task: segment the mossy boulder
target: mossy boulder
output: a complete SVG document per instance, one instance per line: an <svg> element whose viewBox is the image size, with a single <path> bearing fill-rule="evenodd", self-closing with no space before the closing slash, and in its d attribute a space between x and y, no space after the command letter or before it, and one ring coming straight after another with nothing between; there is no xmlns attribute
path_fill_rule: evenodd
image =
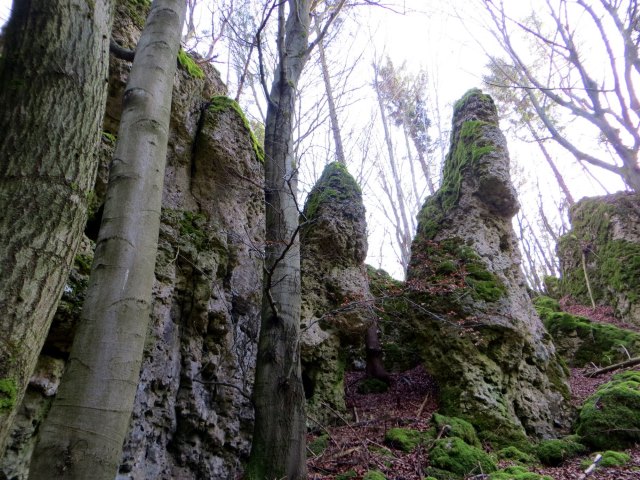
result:
<svg viewBox="0 0 640 480"><path fill-rule="evenodd" d="M384 442L390 446L406 452L411 452L419 445L425 445L434 439L435 437L431 431L424 432L411 429L401 428L391 428L385 433Z"/></svg>
<svg viewBox="0 0 640 480"><path fill-rule="evenodd" d="M575 426L576 433L581 436L586 444L596 449L607 450L607 449L618 450L631 446L640 441L640 371L628 371L614 375L610 381L600 386L593 395L587 399L580 410L578 419Z"/></svg>
<svg viewBox="0 0 640 480"><path fill-rule="evenodd" d="M556 466L569 459L586 452L587 448L583 444L578 442L574 437L567 437L566 438L545 440L541 442L536 446L535 451L537 456L544 465L551 466Z"/></svg>
<svg viewBox="0 0 640 480"><path fill-rule="evenodd" d="M441 189L426 200L419 216L418 232L412 245L406 293L412 307L407 316L427 370L434 375L440 388L441 411L445 415L462 418L472 424L483 439L490 439L496 448L514 441L525 443L528 434L539 437L556 435L557 425L569 426L568 388L565 371L548 334L531 303L519 265L521 260L511 219L520 207L509 174L509 158L505 140L499 128L496 108L490 97L477 90L471 90L457 103L454 114L450 149L445 161Z"/></svg>
<svg viewBox="0 0 640 480"><path fill-rule="evenodd" d="M538 311L547 329L552 336L559 353L571 367L581 367L591 364L606 366L628 359L628 355L635 356L640 354L640 333L620 328L613 325L594 322L586 318L559 311L554 311L547 307L537 304Z"/></svg>
<svg viewBox="0 0 640 480"><path fill-rule="evenodd" d="M434 413L432 417L432 422L436 431L436 435L439 435L441 431L445 437L456 437L460 438L469 444L477 447L481 447L480 441L473 426L468 422L459 418L446 416L436 413Z"/></svg>
<svg viewBox="0 0 640 480"><path fill-rule="evenodd" d="M563 274L560 283L560 290L563 295L570 295L585 305L590 303L583 267L583 255L594 300L598 305L613 305L616 316L630 323L640 324L640 194L624 192L605 196L582 199L570 209L571 231L560 238L557 248Z"/></svg>
<svg viewBox="0 0 640 480"><path fill-rule="evenodd" d="M436 440L433 447L430 451L429 457L431 466L454 473L461 476L472 474L490 473L496 470L497 466L495 460L488 454L481 449L467 444L462 439L455 437Z"/></svg>

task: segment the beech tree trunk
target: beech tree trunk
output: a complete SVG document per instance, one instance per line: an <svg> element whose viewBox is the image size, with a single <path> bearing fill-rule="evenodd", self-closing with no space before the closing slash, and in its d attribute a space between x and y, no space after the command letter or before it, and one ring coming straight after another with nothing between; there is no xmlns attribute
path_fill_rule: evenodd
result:
<svg viewBox="0 0 640 480"><path fill-rule="evenodd" d="M266 224L265 274L261 325L254 388L255 423L252 448L246 474L249 479L264 480L286 478L290 480L306 478L305 436L306 432L305 400L301 375L299 332L301 298L298 223L299 213L296 201L297 187L296 160L293 154L293 122L297 83L308 58L309 10L310 0L288 0L289 10L285 24L285 1L279 5L278 63L268 100L268 108L265 128Z"/></svg>
<svg viewBox="0 0 640 480"><path fill-rule="evenodd" d="M82 1L78 0L32 0L14 2L12 14L4 34L4 50L0 66L0 210L0 406L0 458L4 452L12 422L45 339L81 238L86 221L89 196L94 184L97 166L95 157L106 103L109 40L113 14L113 0Z"/></svg>
<svg viewBox="0 0 640 480"><path fill-rule="evenodd" d="M42 480L47 479L112 480L117 472L136 392L149 318L159 226L173 82L186 4L185 0L155 0L139 42L125 93L117 145L112 164L103 217L82 317L72 348L69 362L51 410L42 427L29 478Z"/></svg>

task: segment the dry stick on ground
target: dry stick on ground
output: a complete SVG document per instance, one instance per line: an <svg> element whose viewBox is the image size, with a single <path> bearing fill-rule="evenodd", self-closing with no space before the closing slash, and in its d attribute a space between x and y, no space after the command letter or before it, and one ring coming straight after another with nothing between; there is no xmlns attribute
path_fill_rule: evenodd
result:
<svg viewBox="0 0 640 480"><path fill-rule="evenodd" d="M587 373L586 376L591 378L608 372L623 368L634 366L640 364L640 357L637 357L615 364Z"/></svg>
<svg viewBox="0 0 640 480"><path fill-rule="evenodd" d="M586 285L591 303L594 310L596 309L596 305L594 299L587 271L586 260L586 247L584 247L580 250L582 250L582 256L581 256L583 272L584 274Z"/></svg>

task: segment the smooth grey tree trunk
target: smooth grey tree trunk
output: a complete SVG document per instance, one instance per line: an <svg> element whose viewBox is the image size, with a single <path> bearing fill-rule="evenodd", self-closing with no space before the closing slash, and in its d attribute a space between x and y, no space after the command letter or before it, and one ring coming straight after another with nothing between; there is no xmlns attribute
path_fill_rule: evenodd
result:
<svg viewBox="0 0 640 480"><path fill-rule="evenodd" d="M20 403L46 336L79 244L86 221L88 203L97 170L96 149L99 141L107 90L109 36L113 17L113 0L84 1L76 0L22 0L13 2L12 14L4 34L4 50L0 64L0 358L0 457L4 451L15 413Z"/></svg>
<svg viewBox="0 0 640 480"><path fill-rule="evenodd" d="M186 4L185 0L155 0L140 39L126 89L117 145L112 164L103 217L81 322L73 344L67 368L51 410L42 427L29 478L41 480L47 479L112 480L116 474L135 396L149 318L159 226L173 82Z"/></svg>
<svg viewBox="0 0 640 480"><path fill-rule="evenodd" d="M293 154L293 122L297 83L308 58L309 10L310 0L288 0L289 11L285 25L285 2L279 6L279 60L270 93L265 129L266 223L265 275L261 325L254 388L255 423L251 454L246 473L248 478L258 480L287 479L292 480L306 478L305 436L306 432L305 400L301 376L299 333L301 298L298 223L299 213L296 201L297 186L296 161Z"/></svg>

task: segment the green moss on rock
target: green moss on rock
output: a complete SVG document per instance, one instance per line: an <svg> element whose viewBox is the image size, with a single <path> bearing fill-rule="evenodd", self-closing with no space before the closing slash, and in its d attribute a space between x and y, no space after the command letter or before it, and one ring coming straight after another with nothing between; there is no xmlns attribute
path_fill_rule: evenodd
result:
<svg viewBox="0 0 640 480"><path fill-rule="evenodd" d="M460 418L441 415L435 412L432 417L433 424L438 434L444 429L444 436L449 437L456 437L460 438L470 445L480 447L481 445L480 441L474 428L469 422Z"/></svg>
<svg viewBox="0 0 640 480"><path fill-rule="evenodd" d="M387 431L384 438L384 442L388 445L406 452L411 452L419 445L423 445L430 441L434 438L432 432L423 432L415 430L402 428L392 428Z"/></svg>
<svg viewBox="0 0 640 480"><path fill-rule="evenodd" d="M16 403L17 395L17 381L13 378L2 378L0 381L0 412L9 411L13 409Z"/></svg>
<svg viewBox="0 0 640 480"><path fill-rule="evenodd" d="M543 464L549 466L556 466L566 460L586 452L586 447L571 437L560 439L545 440L539 443L536 448L536 454Z"/></svg>
<svg viewBox="0 0 640 480"><path fill-rule="evenodd" d="M526 465L531 464L537 463L537 458L529 453L526 453L514 446L510 446L499 450L496 453L497 458L501 460L506 460Z"/></svg>
<svg viewBox="0 0 640 480"><path fill-rule="evenodd" d="M124 6L127 10L128 14L135 26L137 26L140 30L144 27L147 17L149 14L151 6L151 0L119 0L119 4Z"/></svg>
<svg viewBox="0 0 640 480"><path fill-rule="evenodd" d="M494 472L497 468L495 460L488 454L481 449L467 444L462 439L455 437L436 440L433 447L430 452L430 464L438 469L446 470L458 475L464 475Z"/></svg>
<svg viewBox="0 0 640 480"><path fill-rule="evenodd" d="M640 334L633 331L619 328L613 325L593 322L583 317L575 316L565 312L560 312L549 308L549 301L541 305L538 300L536 307L548 331L552 335L559 352L568 362L572 366L581 367L591 363L598 365L609 365L628 358L627 353L633 356L640 353Z"/></svg>
<svg viewBox="0 0 640 480"><path fill-rule="evenodd" d="M575 427L576 433L581 436L586 444L596 449L607 450L607 449L618 450L628 447L640 441L640 371L628 371L614 375L610 381L600 386L595 393L586 400L581 409Z"/></svg>
<svg viewBox="0 0 640 480"><path fill-rule="evenodd" d="M616 309L616 313L622 317L629 313L628 307L640 301L640 243L624 240L617 231L629 222L629 218L635 219L640 217L637 212L638 195L624 193L605 197L587 198L580 201L571 210L572 230L558 240L558 250L564 274L560 282L560 292L564 295L569 295L587 305L590 301L582 266L582 254L585 253L588 275L595 303L612 305Z"/></svg>
<svg viewBox="0 0 640 480"><path fill-rule="evenodd" d="M332 162L325 167L322 174L315 187L309 195L305 204L304 215L307 219L313 218L320 206L328 201L349 201L355 198L361 198L361 189L355 180L349 173L346 167L338 162Z"/></svg>
<svg viewBox="0 0 640 480"><path fill-rule="evenodd" d="M187 52L182 49L180 49L178 53L178 62L181 67L193 78L202 79L205 77L204 71L202 69Z"/></svg>
<svg viewBox="0 0 640 480"><path fill-rule="evenodd" d="M213 112L219 112L226 111L230 109L234 111L240 118L250 137L251 143L257 159L262 163L264 163L264 148L255 135L244 113L238 103L226 96L215 96L210 100L209 110Z"/></svg>

